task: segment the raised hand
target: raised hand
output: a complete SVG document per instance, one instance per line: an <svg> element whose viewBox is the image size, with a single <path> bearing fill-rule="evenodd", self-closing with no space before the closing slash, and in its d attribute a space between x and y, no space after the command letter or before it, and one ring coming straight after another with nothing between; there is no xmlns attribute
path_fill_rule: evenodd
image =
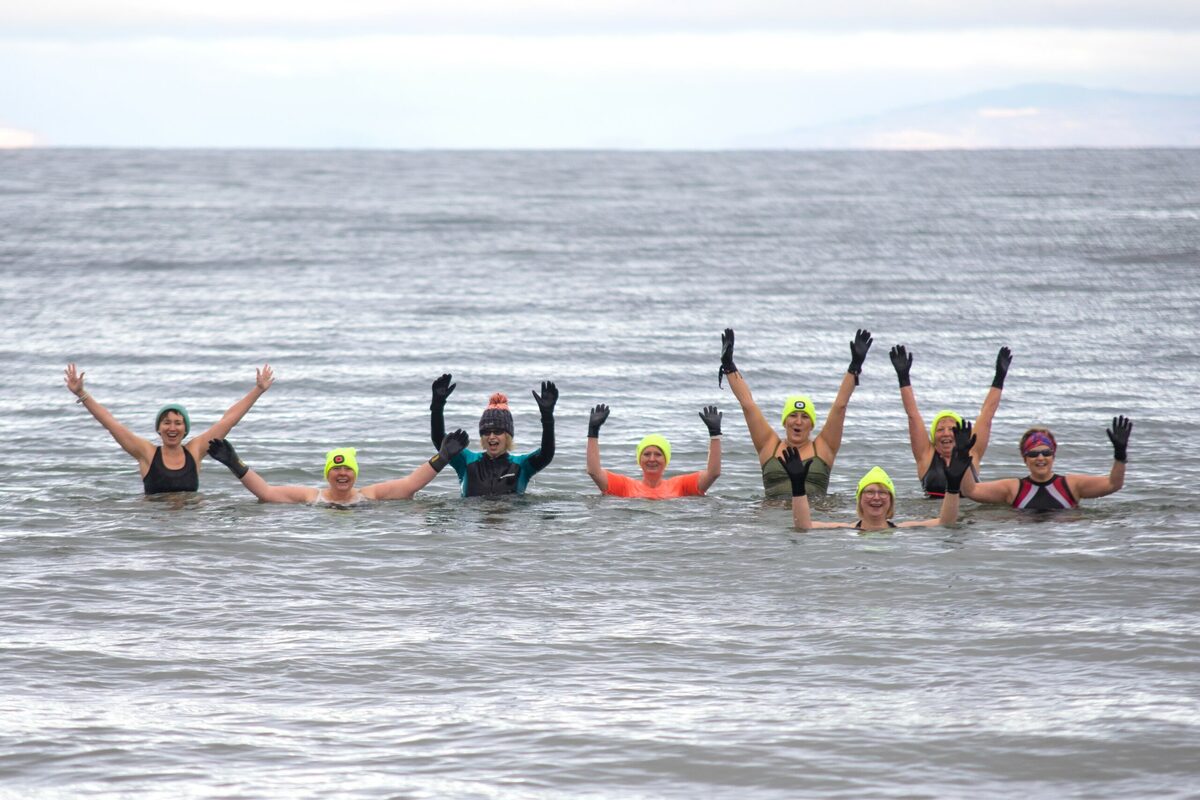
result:
<svg viewBox="0 0 1200 800"><path fill-rule="evenodd" d="M458 429L443 438L438 452L427 462L439 473L451 460L465 448L469 442L468 434L462 429Z"/></svg>
<svg viewBox="0 0 1200 800"><path fill-rule="evenodd" d="M451 375L447 373L442 375L432 383L432 389L431 410L435 410L444 407L449 396L457 385L451 383Z"/></svg>
<svg viewBox="0 0 1200 800"><path fill-rule="evenodd" d="M867 354L873 342L870 331L863 329L858 329L854 340L850 343L851 355L851 361L847 371L855 375L857 385L857 376L861 374L861 370Z"/></svg>
<svg viewBox="0 0 1200 800"><path fill-rule="evenodd" d="M1010 348L1004 346L999 349L996 359L995 368L995 374L992 386L999 389L1003 389L1004 384L1007 373L1012 361L1012 354Z"/></svg>
<svg viewBox="0 0 1200 800"><path fill-rule="evenodd" d="M1106 431L1108 437L1114 448L1114 461L1125 462L1127 458L1127 447L1133 425L1131 420L1124 416L1113 417L1112 427Z"/></svg>
<svg viewBox="0 0 1200 800"><path fill-rule="evenodd" d="M709 432L710 437L716 437L721 435L721 425L722 413L718 411L717 406L707 406L698 414L707 427Z"/></svg>
<svg viewBox="0 0 1200 800"><path fill-rule="evenodd" d="M264 364L261 369L256 369L256 386L264 392L272 386L274 379L273 370L269 364Z"/></svg>
<svg viewBox="0 0 1200 800"><path fill-rule="evenodd" d="M225 465L240 481L250 469L240 459L231 443L227 439L215 438L210 440L207 453L215 460Z"/></svg>
<svg viewBox="0 0 1200 800"><path fill-rule="evenodd" d="M972 450L976 443L976 437L972 431L972 423L968 421L955 427L955 446L951 456L951 463L946 467L947 487L947 492L953 494L960 494L962 482L967 471L972 465Z"/></svg>
<svg viewBox="0 0 1200 800"><path fill-rule="evenodd" d="M609 407L604 404L599 404L592 409L589 419L589 425L588 438L598 438L600 428L606 421L609 415L610 411Z"/></svg>
<svg viewBox="0 0 1200 800"><path fill-rule="evenodd" d="M534 398L539 408L541 416L544 419L552 416L554 407L558 399L559 393L553 381L543 381L541 384L541 394L539 395L537 391L532 392Z"/></svg>
<svg viewBox="0 0 1200 800"><path fill-rule="evenodd" d="M788 447L783 450L783 455L777 458L784 468L791 481L793 497L805 496L805 482L813 459L801 460L798 449L793 447Z"/></svg>
<svg viewBox="0 0 1200 800"><path fill-rule="evenodd" d="M734 337L734 331L730 328L726 328L722 334L722 340L721 363L718 374L718 383L719 389L722 385L722 379L724 375L736 372L738 371L733 361Z"/></svg>
<svg viewBox="0 0 1200 800"><path fill-rule="evenodd" d="M910 378L910 372L913 359L912 354L908 353L904 345L898 345L891 348L889 355L893 366L897 374L899 385L902 388L911 385Z"/></svg>
<svg viewBox="0 0 1200 800"><path fill-rule="evenodd" d="M78 371L74 363L69 363L64 372L64 381L67 387L72 393L81 398L85 395L84 382L84 377L86 373Z"/></svg>

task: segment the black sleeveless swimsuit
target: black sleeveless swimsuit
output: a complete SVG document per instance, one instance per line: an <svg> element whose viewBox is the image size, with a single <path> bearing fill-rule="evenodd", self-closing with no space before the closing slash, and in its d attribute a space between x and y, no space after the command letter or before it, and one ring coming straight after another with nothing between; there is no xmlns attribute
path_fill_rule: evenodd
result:
<svg viewBox="0 0 1200 800"><path fill-rule="evenodd" d="M161 446L156 448L149 470L143 478L144 490L146 495L175 492L198 492L198 468L195 460L189 451L184 448L185 466L176 470L168 469L163 462Z"/></svg>
<svg viewBox="0 0 1200 800"><path fill-rule="evenodd" d="M923 489L927 497L934 498L943 498L948 487L945 462L935 450L930 464L921 480ZM978 481L978 473L973 463L970 468L973 478Z"/></svg>

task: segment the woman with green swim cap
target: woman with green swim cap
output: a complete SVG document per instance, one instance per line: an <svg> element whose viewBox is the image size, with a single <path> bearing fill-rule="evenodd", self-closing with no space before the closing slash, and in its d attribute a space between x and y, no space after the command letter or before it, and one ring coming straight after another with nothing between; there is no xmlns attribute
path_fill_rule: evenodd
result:
<svg viewBox="0 0 1200 800"><path fill-rule="evenodd" d="M927 430L918 408L910 377L913 356L903 344L892 348L889 355L897 374L903 405L907 416L911 447L918 476L928 497L940 497L946 490L946 473L955 446L954 428L963 423L963 418L954 411L944 410L938 412ZM999 406L1006 376L1012 360L1011 349L1001 346L996 357L994 378L973 427L977 442L971 454L972 460L971 469L973 478L977 480L980 464L988 446L993 418Z"/></svg>
<svg viewBox="0 0 1200 800"><path fill-rule="evenodd" d="M84 374L71 362L65 370L65 384L77 399L110 434L122 448L138 462L145 494L198 491L200 463L207 452L210 440L227 436L259 398L275 381L269 363L257 370L255 386L240 400L228 409L213 426L184 443L190 431L190 418L184 406L174 403L163 406L156 415L155 428L163 443L158 446L135 434L121 423L84 388Z"/></svg>
<svg viewBox="0 0 1200 800"><path fill-rule="evenodd" d="M593 408L589 418L589 429L587 443L587 472L604 495L645 499L668 499L689 496L703 496L720 475L721 453L721 415L716 406L707 406L698 414L707 427L710 436L706 468L701 471L665 478L663 474L671 459L671 449L669 441L661 435L653 434L644 437L636 448L636 460L643 473L641 481L602 469L598 440L599 430L609 416L609 406L601 404Z"/></svg>
<svg viewBox="0 0 1200 800"><path fill-rule="evenodd" d="M796 448L801 458L812 462L808 474L808 494L820 499L826 494L831 470L841 445L844 423L849 400L857 384L865 358L873 341L869 331L860 329L850 343L851 361L826 420L819 434L813 437L817 422L817 413L811 397L793 394L785 400L781 417L784 434L782 438L775 432L756 404L745 380L733 362L734 331L727 327L722 336L722 350L719 377L728 376L731 389L741 406L760 464L765 493L768 498L785 498L790 496L790 480L777 459L786 447Z"/></svg>
<svg viewBox="0 0 1200 800"><path fill-rule="evenodd" d="M367 501L380 501L408 499L432 480L468 442L468 435L461 429L444 437L440 451L405 477L374 484L359 489L355 487L359 472L355 448L338 448L327 452L324 473L328 487L280 486L272 485L242 462L231 443L224 439L215 439L210 442L208 452L214 459L226 465L248 490L264 503L321 504L338 507L352 506Z"/></svg>
<svg viewBox="0 0 1200 800"><path fill-rule="evenodd" d="M947 471L948 486L943 498L939 517L898 523L893 520L895 505L895 489L892 480L882 468L875 466L860 479L856 494L857 520L853 523L812 521L806 490L806 477L810 463L802 459L796 448L786 447L778 461L789 477L792 491L793 524L796 530L808 530L816 528L851 528L866 531L878 531L899 528L945 526L953 524L957 520L962 480L971 463L970 452L975 443L968 423L966 427L957 429L958 443Z"/></svg>

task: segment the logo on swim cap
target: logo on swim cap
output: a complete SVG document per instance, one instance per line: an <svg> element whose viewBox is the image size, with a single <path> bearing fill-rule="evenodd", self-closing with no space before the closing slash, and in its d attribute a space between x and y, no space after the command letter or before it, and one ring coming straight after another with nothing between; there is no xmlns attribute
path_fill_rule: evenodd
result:
<svg viewBox="0 0 1200 800"><path fill-rule="evenodd" d="M798 413L802 413L807 415L815 428L817 420L816 412L810 397L805 395L793 395L786 398L782 411L781 424L786 425L787 419L791 414Z"/></svg>
<svg viewBox="0 0 1200 800"><path fill-rule="evenodd" d="M334 456L333 461L333 465L340 465L344 464L345 460L344 456L340 454Z"/></svg>
<svg viewBox="0 0 1200 800"><path fill-rule="evenodd" d="M797 410L806 410L807 406L806 402L802 400L798 400L793 402L793 408Z"/></svg>

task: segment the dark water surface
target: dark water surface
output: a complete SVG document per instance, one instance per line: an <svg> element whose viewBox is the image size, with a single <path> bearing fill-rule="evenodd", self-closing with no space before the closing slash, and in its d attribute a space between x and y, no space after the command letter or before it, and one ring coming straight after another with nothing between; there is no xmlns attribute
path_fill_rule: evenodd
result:
<svg viewBox="0 0 1200 800"><path fill-rule="evenodd" d="M1200 343L1200 151L782 154L190 152L37 150L0 153L0 459L0 797L1085 797L1193 797L1200 794ZM810 392L824 420L860 326L877 337L850 408L823 518L851 519L857 477L879 463L897 479L900 518L934 516L937 505L920 497L888 347L903 342L915 353L913 384L927 419L943 406L974 414L990 382L997 347L1016 353L983 475L1020 475L1016 439L1034 422L1056 430L1061 470L1103 474L1112 463L1104 428L1118 412L1135 419L1126 489L1069 514L1035 519L966 502L959 526L879 535L791 532L787 507L764 503L754 451L733 395L716 387L720 332L736 327L738 363L771 421L787 393ZM540 436L531 390L544 378L559 382L558 455L522 500L461 500L448 473L412 500L352 511L259 505L220 465L206 461L198 497L143 499L135 465L61 385L68 360L87 370L87 388L123 422L147 437L161 403L183 401L203 428L253 385L255 366L270 361L279 379L230 437L245 460L272 482L319 486L325 449L357 445L364 483L402 476L428 457L429 382L446 370L457 378L446 422L473 430L491 391L509 393L520 450ZM614 408L601 440L606 467L633 473L633 444L647 431L665 432L674 445L673 470L700 469L707 439L696 411L711 402L725 410L725 469L708 498L657 504L600 498L583 469L587 410L600 401Z"/></svg>

